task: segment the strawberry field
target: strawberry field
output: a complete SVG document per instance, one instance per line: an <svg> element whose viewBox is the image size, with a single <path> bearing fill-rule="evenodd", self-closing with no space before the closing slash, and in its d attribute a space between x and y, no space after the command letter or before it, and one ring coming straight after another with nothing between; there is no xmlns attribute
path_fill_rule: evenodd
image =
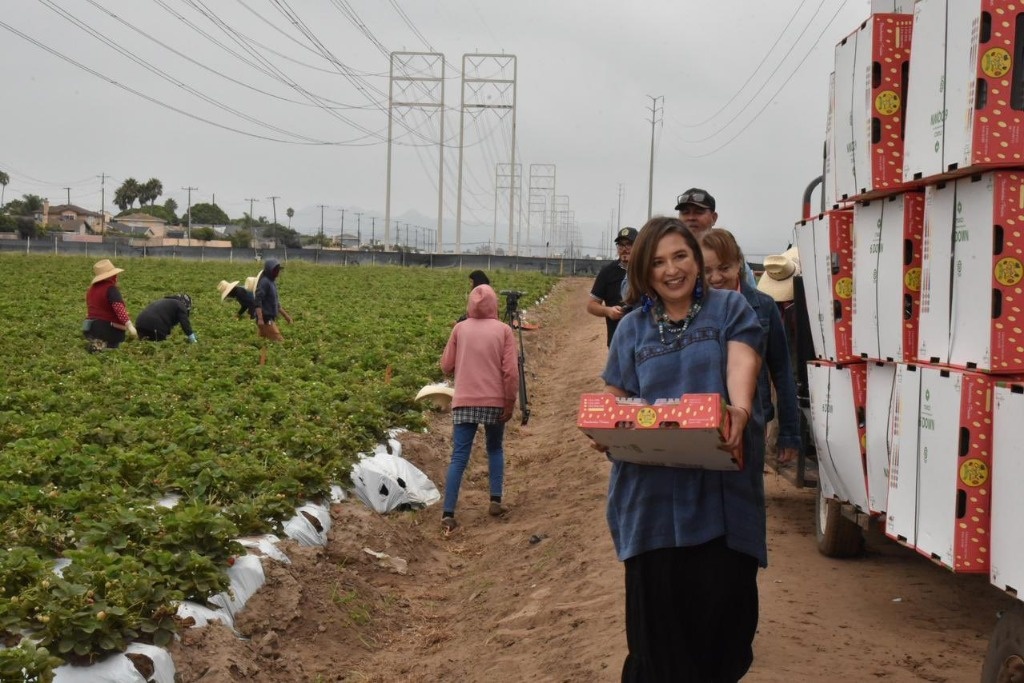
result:
<svg viewBox="0 0 1024 683"><path fill-rule="evenodd" d="M150 302L172 292L189 292L194 302L192 321L200 342L188 345L179 329L164 343L129 341L116 350L89 354L80 332L93 258L1 255L0 264L8 283L0 304L3 391L0 395L0 620L0 681L23 674L44 682L60 662L88 663L137 639L165 645L178 627L174 604L185 599L200 601L228 587L224 570L241 550L231 538L277 531L304 501L324 495L331 484L349 485L348 473L357 453L371 449L391 427L420 428L424 407L413 400L420 386L439 379L438 358L455 319L464 311L468 286L467 271L365 267L328 267L289 261L279 282L282 304L296 320L281 327L286 342L269 347L265 366L258 363L261 347L252 320L237 320L234 300L221 303L215 286L221 279L242 280L260 270L256 262L214 263L142 259L114 259L125 270L118 281L132 319ZM524 303L534 301L550 287L552 278L536 273L490 272L495 288L525 290ZM154 504L171 493L181 498L171 509ZM59 574L53 571L57 560L72 560Z"/></svg>

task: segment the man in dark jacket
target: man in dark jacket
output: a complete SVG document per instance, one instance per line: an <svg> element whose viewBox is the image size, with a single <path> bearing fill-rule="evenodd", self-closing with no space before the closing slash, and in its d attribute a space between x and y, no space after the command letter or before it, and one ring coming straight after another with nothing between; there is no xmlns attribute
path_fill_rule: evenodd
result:
<svg viewBox="0 0 1024 683"><path fill-rule="evenodd" d="M194 343L198 341L190 322L190 315L192 304L190 296L186 294L169 295L150 304L139 314L136 320L136 326L140 340L162 341L168 337L176 325L180 325L189 342Z"/></svg>
<svg viewBox="0 0 1024 683"><path fill-rule="evenodd" d="M284 266L276 259L268 258L265 262L263 269L258 277L255 294L256 316L259 336L274 341L284 341L275 319L280 315L290 324L292 320L291 316L280 304L276 281Z"/></svg>

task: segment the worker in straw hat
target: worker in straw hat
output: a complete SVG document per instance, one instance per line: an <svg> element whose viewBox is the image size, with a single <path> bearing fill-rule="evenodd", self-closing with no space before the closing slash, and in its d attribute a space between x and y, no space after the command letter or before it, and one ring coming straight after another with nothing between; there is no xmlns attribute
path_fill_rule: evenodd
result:
<svg viewBox="0 0 1024 683"><path fill-rule="evenodd" d="M254 294L248 287L243 287L239 285L239 281L235 281L229 282L222 279L217 287L222 302L229 298L233 298L239 303L240 307L235 317L241 319L244 313L248 312L250 318L255 319L255 314L256 306ZM246 278L253 281L251 289L255 289L255 277Z"/></svg>
<svg viewBox="0 0 1024 683"><path fill-rule="evenodd" d="M779 305L789 303L794 300L794 288L793 279L795 275L800 274L800 267L797 247L793 247L782 254L766 256L763 263L764 271L758 282L758 289L772 297Z"/></svg>
<svg viewBox="0 0 1024 683"><path fill-rule="evenodd" d="M791 365L795 366L796 360L794 353L796 346L794 341L796 330L793 305L794 299L794 277L800 274L800 263L797 247L792 247L782 254L766 256L763 262L764 271L759 279L757 289L771 297L777 304L788 339ZM779 446L780 426L778 410L772 420L766 423L766 461L771 465L776 464L783 465L792 458L792 453L780 452ZM778 397L773 390L773 400L778 405Z"/></svg>
<svg viewBox="0 0 1024 683"><path fill-rule="evenodd" d="M125 270L116 267L108 258L95 263L93 267L93 278L86 293L87 315L83 325L83 334L90 343L90 351L117 348L128 337L137 338L138 334L130 318L121 293L117 285L117 276Z"/></svg>

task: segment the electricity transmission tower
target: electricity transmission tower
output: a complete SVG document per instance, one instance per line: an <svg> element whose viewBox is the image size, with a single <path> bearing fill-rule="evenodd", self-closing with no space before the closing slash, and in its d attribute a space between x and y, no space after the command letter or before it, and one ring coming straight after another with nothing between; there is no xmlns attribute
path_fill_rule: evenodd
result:
<svg viewBox="0 0 1024 683"><path fill-rule="evenodd" d="M404 110L417 109L426 111L433 110L437 115L439 122L438 147L439 151L437 239L439 246L442 242L443 192L444 163L443 159L444 143L444 96L445 62L443 54L430 52L391 52L390 57L387 158L387 182L385 216L385 250L391 243L391 199L393 129L396 107Z"/></svg>
<svg viewBox="0 0 1024 683"><path fill-rule="evenodd" d="M461 253L462 202L463 194L463 171L465 136L465 116L467 111L478 113L489 110L496 110L503 119L506 114L511 113L511 134L509 164L510 168L515 168L516 124L517 60L516 55L483 54L464 54L462 60L462 73L460 99L460 124L456 222L456 236L455 253ZM508 242L510 251L514 244L515 179L513 175L509 190L509 229Z"/></svg>
<svg viewBox="0 0 1024 683"><path fill-rule="evenodd" d="M556 164L530 164L528 205L529 209L527 240L529 245L530 230L535 224L540 230L540 241L542 246L550 242L552 238L552 228L555 216L554 199L556 188Z"/></svg>

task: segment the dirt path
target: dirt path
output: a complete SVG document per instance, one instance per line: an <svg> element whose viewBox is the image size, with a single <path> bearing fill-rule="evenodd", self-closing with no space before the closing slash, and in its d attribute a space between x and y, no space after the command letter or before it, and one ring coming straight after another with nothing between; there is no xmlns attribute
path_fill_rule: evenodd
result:
<svg viewBox="0 0 1024 683"><path fill-rule="evenodd" d="M447 539L439 534L439 505L424 511L377 516L355 501L335 506L330 544L324 549L292 549L292 565L268 563L268 584L250 602L235 624L245 640L220 627L189 630L173 654L184 683L251 680L269 683L354 682L519 681L597 682L618 680L624 649L622 576L603 517L608 464L573 427L579 393L598 389L605 353L603 324L583 311L589 280L562 280L545 303L527 316L543 328L527 334L527 359L533 416L528 428L512 427L506 439L506 498L513 510L505 520L487 517L486 460L479 437L458 504L459 532ZM796 489L775 474L766 474L769 511L769 568L760 574L761 616L753 669L744 681L802 683L825 681L928 681L958 683L978 680L981 661L997 610L1012 602L981 577L955 576L876 534L869 537L867 556L856 560L828 560L817 553L814 542L814 491ZM442 483L450 451L450 422L438 413L428 433L405 435L403 454L436 482ZM408 560L407 576L379 567L363 547Z"/></svg>

